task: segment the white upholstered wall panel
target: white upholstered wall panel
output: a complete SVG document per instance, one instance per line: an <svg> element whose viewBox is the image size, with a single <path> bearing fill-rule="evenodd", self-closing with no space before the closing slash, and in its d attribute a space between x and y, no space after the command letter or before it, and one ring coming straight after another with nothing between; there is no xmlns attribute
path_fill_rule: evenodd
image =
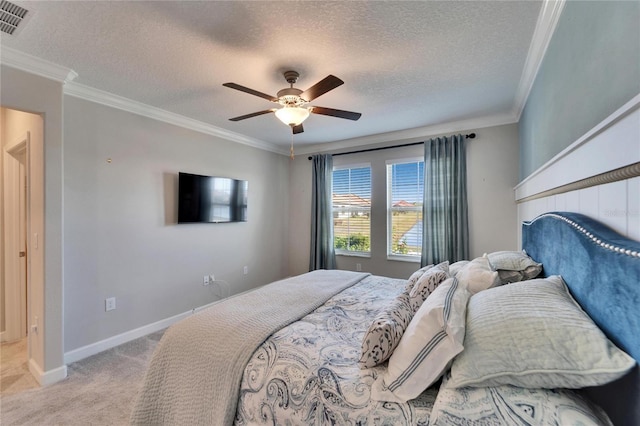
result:
<svg viewBox="0 0 640 426"><path fill-rule="evenodd" d="M547 211L568 211L581 213L603 222L618 232L636 240L640 240L640 176L542 197L541 193L640 161L640 94L609 117L518 185L515 189L515 194L518 205L518 244L521 245L521 223Z"/></svg>
<svg viewBox="0 0 640 426"><path fill-rule="evenodd" d="M640 240L640 176L627 181L628 189L628 203L627 207L628 213L627 217L628 229L628 236L636 240Z"/></svg>
<svg viewBox="0 0 640 426"><path fill-rule="evenodd" d="M568 211L581 213L603 222L618 232L636 240L640 240L640 177L601 185L528 201L518 205L518 218L520 225L522 221L534 219L537 215L550 211Z"/></svg>

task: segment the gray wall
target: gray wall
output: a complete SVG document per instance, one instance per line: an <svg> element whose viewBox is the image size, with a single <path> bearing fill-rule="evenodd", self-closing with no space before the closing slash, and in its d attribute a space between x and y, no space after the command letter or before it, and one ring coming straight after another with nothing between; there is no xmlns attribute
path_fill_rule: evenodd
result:
<svg viewBox="0 0 640 426"><path fill-rule="evenodd" d="M228 282L232 294L282 278L288 270L288 206L289 158L283 156L199 133L69 96L65 96L64 133L64 218L65 228L64 251L65 283L64 294L65 352L175 315L217 300L214 286L203 287L203 275L215 274L216 279ZM247 223L213 224L176 224L177 171L237 178L249 181L249 210ZM105 312L106 297L117 297L117 310ZM248 275L242 275L245 264L249 269Z"/></svg>
<svg viewBox="0 0 640 426"><path fill-rule="evenodd" d="M63 366L63 318L62 307L63 285L62 252L63 231L62 216L62 179L63 157L62 122L63 103L62 83L57 82L2 65L0 87L2 87L0 103L3 107L40 114L44 117L44 139L42 144L36 145L32 144L31 157L32 174L31 185L32 198L31 209L38 214L32 218L31 232L39 235L39 249L31 251L31 311L28 320L29 324L35 324L35 317L38 317L38 333L33 333L29 336L31 359L42 371L46 372Z"/></svg>
<svg viewBox="0 0 640 426"><path fill-rule="evenodd" d="M476 139L468 140L467 151L470 244L470 257L476 257L490 251L517 249L516 206L512 191L518 180L518 143L517 124L502 126L478 129ZM310 238L311 182L311 163L306 156L299 155L294 161L291 173L290 192L291 209L289 246L290 274L294 275L308 271ZM346 256L336 256L339 269L356 270L356 263L360 263L363 271L393 277L406 278L419 267L419 263L391 260L386 260L386 204L373 202L371 216L372 224L371 237L372 253L370 258ZM386 199L386 160L419 157L423 156L423 145L334 157L334 165L370 163L372 168L372 198ZM437 135L424 136L423 140Z"/></svg>
<svg viewBox="0 0 640 426"><path fill-rule="evenodd" d="M2 307L2 312L0 312L0 332L5 332L5 315L6 317L4 306L5 293L4 260L4 243L5 239L4 220L4 208L0 208L0 238L3 242L0 246L0 307ZM5 109L0 107L0 147L3 147L6 139L5 132L6 125L5 122ZM4 200L4 186L3 182L4 176L4 170L3 172L4 162L2 157L4 154L4 150L0 156L0 200Z"/></svg>
<svg viewBox="0 0 640 426"><path fill-rule="evenodd" d="M520 179L523 179L576 140L622 105L640 92L640 1L567 1L524 109L520 122Z"/></svg>

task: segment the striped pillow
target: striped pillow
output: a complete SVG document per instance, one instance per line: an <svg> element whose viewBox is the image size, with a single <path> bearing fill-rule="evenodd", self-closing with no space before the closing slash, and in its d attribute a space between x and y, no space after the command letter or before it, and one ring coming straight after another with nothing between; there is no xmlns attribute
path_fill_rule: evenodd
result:
<svg viewBox="0 0 640 426"><path fill-rule="evenodd" d="M437 287L422 305L411 321L389 361L387 371L378 377L372 389L372 399L380 401L405 402L416 397L435 382L445 371L454 357L463 350L463 342L465 331L465 321L466 305L470 295L469 291L454 278L449 278Z"/></svg>
<svg viewBox="0 0 640 426"><path fill-rule="evenodd" d="M451 366L451 377L446 387L482 387L510 385L526 388L579 388L603 385L621 377L636 365L635 360L614 345L572 297L561 276L556 275L543 279L531 280L491 289L473 296L469 302L465 349Z"/></svg>

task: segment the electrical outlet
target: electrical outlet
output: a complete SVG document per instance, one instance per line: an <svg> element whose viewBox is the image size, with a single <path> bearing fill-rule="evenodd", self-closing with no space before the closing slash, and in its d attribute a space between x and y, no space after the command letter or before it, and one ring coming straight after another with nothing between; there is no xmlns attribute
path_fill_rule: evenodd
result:
<svg viewBox="0 0 640 426"><path fill-rule="evenodd" d="M117 309L116 308L116 298L114 297L109 298L105 299L105 311L109 311Z"/></svg>
<svg viewBox="0 0 640 426"><path fill-rule="evenodd" d="M205 275L203 278L203 285L206 286L210 284L210 277L209 275Z"/></svg>
<svg viewBox="0 0 640 426"><path fill-rule="evenodd" d="M362 271L361 263L356 263L356 271L360 272L361 271Z"/></svg>
<svg viewBox="0 0 640 426"><path fill-rule="evenodd" d="M244 266L243 269L243 274L246 275L248 274L248 266Z"/></svg>

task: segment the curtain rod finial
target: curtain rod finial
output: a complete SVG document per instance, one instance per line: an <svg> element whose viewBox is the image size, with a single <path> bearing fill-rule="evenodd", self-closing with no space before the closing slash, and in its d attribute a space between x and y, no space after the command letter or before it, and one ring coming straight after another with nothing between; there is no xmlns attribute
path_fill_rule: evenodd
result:
<svg viewBox="0 0 640 426"><path fill-rule="evenodd" d="M466 138L470 139L474 139L476 136L476 134L474 133L469 133L471 134L467 134L466 137Z"/></svg>

